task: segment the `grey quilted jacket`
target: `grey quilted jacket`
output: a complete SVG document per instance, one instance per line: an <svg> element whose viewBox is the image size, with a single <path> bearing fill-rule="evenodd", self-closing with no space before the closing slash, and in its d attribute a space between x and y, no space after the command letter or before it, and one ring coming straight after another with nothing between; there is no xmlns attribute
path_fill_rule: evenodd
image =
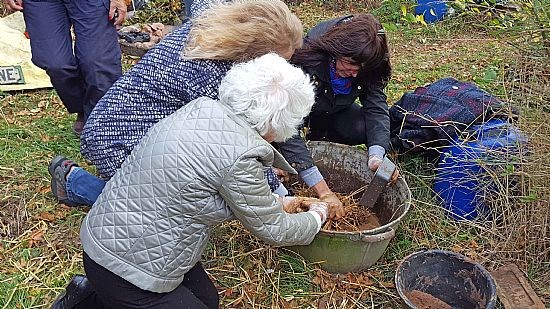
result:
<svg viewBox="0 0 550 309"><path fill-rule="evenodd" d="M236 217L255 236L272 245L305 245L312 241L319 228L314 216L309 213L287 214L271 192L264 175L264 169L272 165L296 173L276 150L242 119L214 100L206 98L199 98L153 126L110 181L84 220L80 234L84 251L96 262L112 272L142 289L157 292L169 292L176 288L182 281L186 272L196 264L204 250L213 226Z"/></svg>

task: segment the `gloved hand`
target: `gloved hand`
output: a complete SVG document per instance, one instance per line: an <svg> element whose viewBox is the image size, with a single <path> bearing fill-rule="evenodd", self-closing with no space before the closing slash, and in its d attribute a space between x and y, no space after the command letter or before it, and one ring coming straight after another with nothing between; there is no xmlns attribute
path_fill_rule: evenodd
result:
<svg viewBox="0 0 550 309"><path fill-rule="evenodd" d="M378 157L379 156L371 155L368 160L368 166L371 171L375 172L382 163L383 159ZM397 180L399 176L399 172L397 168L396 168L391 177L390 182L391 183L395 183Z"/></svg>
<svg viewBox="0 0 550 309"><path fill-rule="evenodd" d="M336 195L335 193L331 192L320 196L319 200L320 199L323 203L324 202L328 204L328 217L332 219L336 219L337 220L341 218L345 215L345 211L343 205L343 204Z"/></svg>
<svg viewBox="0 0 550 309"><path fill-rule="evenodd" d="M320 202L319 201L309 204L309 208L308 212L316 212L321 218L321 226L326 221L328 213L328 204L324 202Z"/></svg>
<svg viewBox="0 0 550 309"><path fill-rule="evenodd" d="M370 155L368 159L368 166L371 171L376 172L376 171L381 164L383 160L383 159L377 156L373 155Z"/></svg>

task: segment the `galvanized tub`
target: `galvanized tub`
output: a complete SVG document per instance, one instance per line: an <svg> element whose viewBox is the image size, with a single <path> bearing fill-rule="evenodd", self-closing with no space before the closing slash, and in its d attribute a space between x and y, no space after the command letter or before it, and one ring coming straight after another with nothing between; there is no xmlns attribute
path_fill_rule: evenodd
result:
<svg viewBox="0 0 550 309"><path fill-rule="evenodd" d="M383 255L401 220L409 210L411 201L411 192L404 179L399 179L397 183L386 188L381 194L379 199L371 210L378 216L381 226L376 229L351 232L329 231L321 230L310 245L288 247L308 261L314 263L320 263L320 268L333 273L360 272L371 266ZM335 192L347 194L357 191L371 181L373 173L368 167L367 153L357 147L327 142L316 141L307 143L317 165L331 189ZM356 193L357 200L361 197L362 191Z"/></svg>

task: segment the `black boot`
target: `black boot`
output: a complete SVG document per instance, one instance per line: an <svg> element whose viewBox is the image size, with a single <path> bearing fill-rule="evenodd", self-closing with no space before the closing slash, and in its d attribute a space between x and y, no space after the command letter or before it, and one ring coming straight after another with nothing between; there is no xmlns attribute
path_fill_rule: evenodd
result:
<svg viewBox="0 0 550 309"><path fill-rule="evenodd" d="M75 275L72 279L68 285L63 293L58 296L52 305L51 309L71 309L93 293L93 290L88 280L85 276L81 275Z"/></svg>

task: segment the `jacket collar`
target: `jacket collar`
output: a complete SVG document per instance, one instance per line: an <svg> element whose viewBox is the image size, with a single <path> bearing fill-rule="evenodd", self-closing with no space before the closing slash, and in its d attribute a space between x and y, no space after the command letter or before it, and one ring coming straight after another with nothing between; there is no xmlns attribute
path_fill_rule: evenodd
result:
<svg viewBox="0 0 550 309"><path fill-rule="evenodd" d="M326 83L330 83L330 78L328 69L329 67L329 62L327 62L331 60L327 60L314 67L311 67L310 70L309 74L313 77L320 80L322 82Z"/></svg>

